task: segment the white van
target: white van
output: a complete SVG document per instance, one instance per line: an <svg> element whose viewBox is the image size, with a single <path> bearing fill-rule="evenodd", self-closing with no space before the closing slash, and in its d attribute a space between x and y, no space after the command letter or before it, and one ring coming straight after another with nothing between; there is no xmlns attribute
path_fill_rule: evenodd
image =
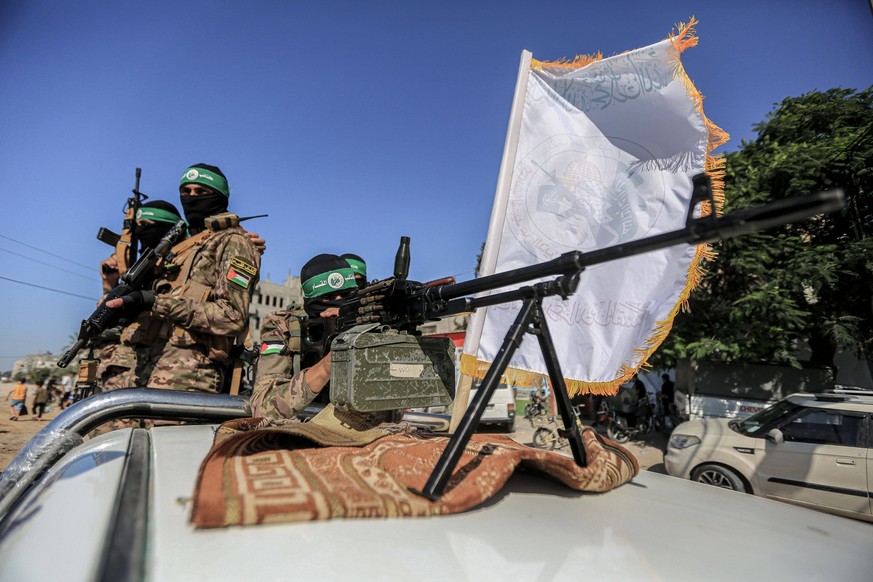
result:
<svg viewBox="0 0 873 582"><path fill-rule="evenodd" d="M498 385L488 404L480 420L480 425L498 425L507 432L514 432L514 427L516 410L515 401L515 395L513 389L506 384L502 383ZM479 385L475 385L471 388L470 399L472 401Z"/></svg>
<svg viewBox="0 0 873 582"><path fill-rule="evenodd" d="M515 391L507 385L500 383L494 393L480 419L479 425L497 425L507 432L513 432L515 420ZM438 414L452 414L452 405L444 406L439 406L424 408L412 408L411 412L422 412ZM469 402L473 400L477 392L478 384L471 387Z"/></svg>

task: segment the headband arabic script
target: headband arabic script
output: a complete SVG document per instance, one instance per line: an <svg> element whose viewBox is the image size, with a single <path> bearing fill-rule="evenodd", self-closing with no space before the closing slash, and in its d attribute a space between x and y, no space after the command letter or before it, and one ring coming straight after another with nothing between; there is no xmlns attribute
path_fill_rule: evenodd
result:
<svg viewBox="0 0 873 582"><path fill-rule="evenodd" d="M357 287L353 269L349 267L330 271L316 275L305 281L302 286L304 298L308 299L317 297L329 293L336 293Z"/></svg>

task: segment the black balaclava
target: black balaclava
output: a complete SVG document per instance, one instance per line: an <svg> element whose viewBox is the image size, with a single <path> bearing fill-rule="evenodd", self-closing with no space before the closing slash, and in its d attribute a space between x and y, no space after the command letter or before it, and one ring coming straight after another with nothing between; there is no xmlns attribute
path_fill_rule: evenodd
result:
<svg viewBox="0 0 873 582"><path fill-rule="evenodd" d="M341 301L333 298L340 294L346 294L357 287L354 276L354 272L346 260L332 254L320 254L309 260L302 268L300 277L304 295L304 309L309 317L317 317L327 308L340 305Z"/></svg>
<svg viewBox="0 0 873 582"><path fill-rule="evenodd" d="M227 211L228 206L229 190L225 176L218 167L199 163L188 168L183 175L180 185L191 183L196 183L211 190L210 194L191 197L181 195L181 204L190 229L194 231L203 230L205 218Z"/></svg>

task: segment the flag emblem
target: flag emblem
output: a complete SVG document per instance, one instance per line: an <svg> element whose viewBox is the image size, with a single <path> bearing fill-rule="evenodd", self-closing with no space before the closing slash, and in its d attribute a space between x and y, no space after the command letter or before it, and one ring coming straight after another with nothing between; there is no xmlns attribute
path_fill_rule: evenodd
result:
<svg viewBox="0 0 873 582"><path fill-rule="evenodd" d="M245 289L247 289L249 286L251 278L246 274L238 271L232 267L228 270L227 279Z"/></svg>
<svg viewBox="0 0 873 582"><path fill-rule="evenodd" d="M267 355L280 354L284 348L284 343L279 341L272 341L270 342L262 342L260 349L260 355Z"/></svg>

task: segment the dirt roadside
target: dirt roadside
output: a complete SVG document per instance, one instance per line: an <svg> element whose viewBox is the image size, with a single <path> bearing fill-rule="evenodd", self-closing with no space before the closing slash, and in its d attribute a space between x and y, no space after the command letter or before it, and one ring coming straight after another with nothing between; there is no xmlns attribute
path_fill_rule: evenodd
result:
<svg viewBox="0 0 873 582"><path fill-rule="evenodd" d="M30 414L23 416L17 421L10 421L11 414L9 403L6 399L14 383L10 382L2 382L0 386L0 402L4 406L0 415L0 469L4 469L21 448L40 430L50 421L56 417L60 411L56 403L50 403L42 417L43 421L38 421L33 413L33 399L36 389L34 384L25 384L28 388L28 396L26 400L26 404Z"/></svg>

